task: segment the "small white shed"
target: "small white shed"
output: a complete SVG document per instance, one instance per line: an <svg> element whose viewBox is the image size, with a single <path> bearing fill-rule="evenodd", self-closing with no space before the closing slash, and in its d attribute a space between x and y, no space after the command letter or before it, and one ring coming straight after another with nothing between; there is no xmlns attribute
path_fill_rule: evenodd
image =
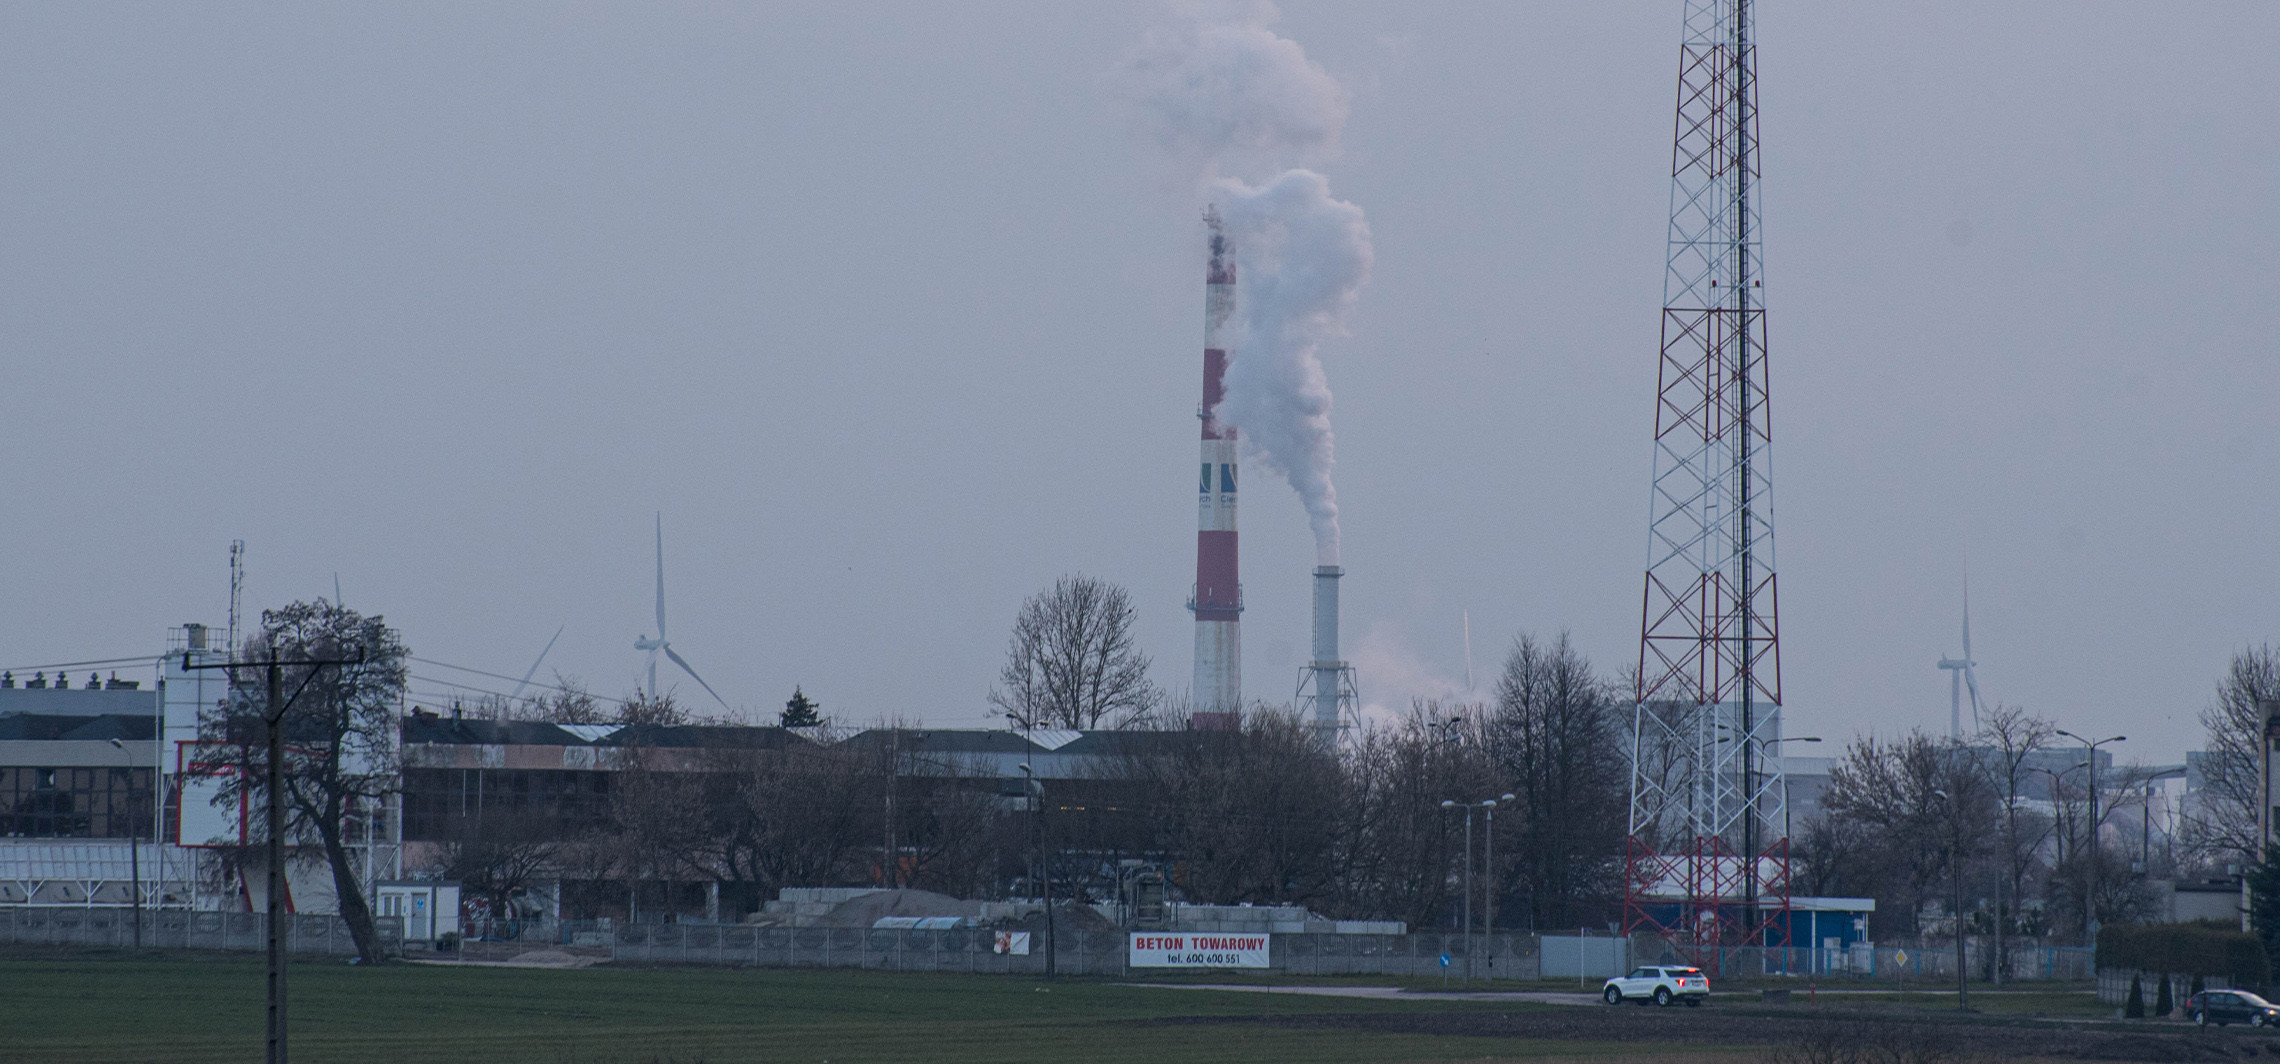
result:
<svg viewBox="0 0 2280 1064"><path fill-rule="evenodd" d="M461 934L461 885L456 882L430 881L381 881L375 884L376 917L400 917L403 921L403 939L408 942L431 942L446 934Z"/></svg>

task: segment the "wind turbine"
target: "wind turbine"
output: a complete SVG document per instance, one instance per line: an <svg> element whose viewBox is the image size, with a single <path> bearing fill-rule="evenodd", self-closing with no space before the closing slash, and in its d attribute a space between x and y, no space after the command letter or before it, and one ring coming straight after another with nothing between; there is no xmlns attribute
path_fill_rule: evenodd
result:
<svg viewBox="0 0 2280 1064"><path fill-rule="evenodd" d="M510 703L519 698L522 692L529 684L553 646L567 626L561 626L550 640L529 670L508 697Z"/></svg>
<svg viewBox="0 0 2280 1064"><path fill-rule="evenodd" d="M725 708L733 709L693 669L671 646L666 636L661 519L661 512L657 517L656 617L658 633L654 640L644 633L635 643L635 649L649 653L647 671L650 697L658 695L658 660L661 654L693 678Z"/></svg>
<svg viewBox="0 0 2280 1064"><path fill-rule="evenodd" d="M1951 672L1951 737L1961 740L1961 709L1963 688L1968 684L1973 712L1974 728L1979 728L1981 719L1981 703L1974 670L1976 662L1972 661L1968 605L1968 577L1964 586L1962 632L1962 656L1959 660L1942 656L1937 667Z"/></svg>

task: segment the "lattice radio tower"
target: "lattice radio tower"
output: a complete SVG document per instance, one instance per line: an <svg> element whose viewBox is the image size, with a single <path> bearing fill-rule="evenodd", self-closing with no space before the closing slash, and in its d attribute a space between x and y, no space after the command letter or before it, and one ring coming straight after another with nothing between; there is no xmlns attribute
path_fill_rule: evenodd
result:
<svg viewBox="0 0 2280 1064"><path fill-rule="evenodd" d="M1757 95L1752 17L1749 0L1686 0L1678 90L1649 532L1635 716L1625 915L1625 931L1658 933L1698 963L1725 964L1727 946L1788 946L1789 870L1786 789L1780 754L1781 712L1760 234Z"/></svg>

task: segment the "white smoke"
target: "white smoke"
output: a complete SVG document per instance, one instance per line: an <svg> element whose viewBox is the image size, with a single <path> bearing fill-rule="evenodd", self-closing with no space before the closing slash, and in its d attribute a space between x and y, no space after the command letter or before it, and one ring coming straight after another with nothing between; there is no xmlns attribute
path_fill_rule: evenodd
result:
<svg viewBox="0 0 2280 1064"><path fill-rule="evenodd" d="M1301 47L1269 29L1279 15L1270 3L1191 5L1175 22L1151 31L1127 57L1114 80L1119 93L1132 102L1145 130L1184 177L1199 175L1204 185L1222 176L1264 177L1286 167L1317 164L1335 156L1347 108L1346 93L1321 66L1307 59Z"/></svg>
<svg viewBox="0 0 2280 1064"><path fill-rule="evenodd" d="M1222 404L1214 415L1237 427L1251 449L1295 488L1305 505L1316 542L1318 565L1339 563L1338 503L1333 482L1334 442L1330 421L1332 398L1317 351L1324 340L1341 335L1373 260L1370 233L1361 209L1331 196L1327 179L1309 170L1291 170L1257 188L1231 178L1220 182L1219 202L1238 259L1237 331Z"/></svg>
<svg viewBox="0 0 2280 1064"><path fill-rule="evenodd" d="M1176 165L1197 176L1200 191L1219 203L1237 256L1237 330L1222 403L1214 415L1237 429L1251 452L1287 479L1302 498L1316 539L1318 564L1337 564L1339 554L1338 506L1332 476L1335 446L1329 420L1332 399L1318 355L1323 340L1343 335L1360 287L1368 278L1372 257L1369 229L1360 208L1332 197L1325 176L1301 167L1334 157L1347 111L1347 94L1299 45L1272 32L1273 5L1260 3L1195 12L1149 35L1119 70L1119 88L1136 104L1150 133Z"/></svg>

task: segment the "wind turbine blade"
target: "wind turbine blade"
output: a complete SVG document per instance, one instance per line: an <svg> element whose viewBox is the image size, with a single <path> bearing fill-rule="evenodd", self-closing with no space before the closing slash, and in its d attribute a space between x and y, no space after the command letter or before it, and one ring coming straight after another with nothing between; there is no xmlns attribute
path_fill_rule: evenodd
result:
<svg viewBox="0 0 2280 1064"><path fill-rule="evenodd" d="M1968 572L1966 572L1963 584L1963 607L1962 630L1963 657L1967 662L1972 658L1971 649L1969 615Z"/></svg>
<svg viewBox="0 0 2280 1064"><path fill-rule="evenodd" d="M333 606L338 607L342 605L342 598L339 580L337 570L333 575L333 581L335 585L335 593L333 601Z"/></svg>
<svg viewBox="0 0 2280 1064"><path fill-rule="evenodd" d="M522 692L535 675L553 646L567 626L561 626L546 646L508 698L510 702L519 697Z"/></svg>
<svg viewBox="0 0 2280 1064"><path fill-rule="evenodd" d="M666 656L698 682L710 694L726 708L732 709L719 694L709 686L677 652L667 646L662 649Z"/></svg>
<svg viewBox="0 0 2280 1064"><path fill-rule="evenodd" d="M1974 714L1975 727L1979 724L1981 713L1981 704L1980 695L1976 684L1975 671L1968 664L1961 670L1964 677L1970 693Z"/></svg>
<svg viewBox="0 0 2280 1064"><path fill-rule="evenodd" d="M659 641L665 640L667 635L665 628L665 607L663 577L661 510L656 516L656 615Z"/></svg>
<svg viewBox="0 0 2280 1064"><path fill-rule="evenodd" d="M1472 649L1470 641L1469 618L1469 610L1465 610L1463 614L1465 649L1465 665L1466 687L1469 694L1474 688Z"/></svg>

